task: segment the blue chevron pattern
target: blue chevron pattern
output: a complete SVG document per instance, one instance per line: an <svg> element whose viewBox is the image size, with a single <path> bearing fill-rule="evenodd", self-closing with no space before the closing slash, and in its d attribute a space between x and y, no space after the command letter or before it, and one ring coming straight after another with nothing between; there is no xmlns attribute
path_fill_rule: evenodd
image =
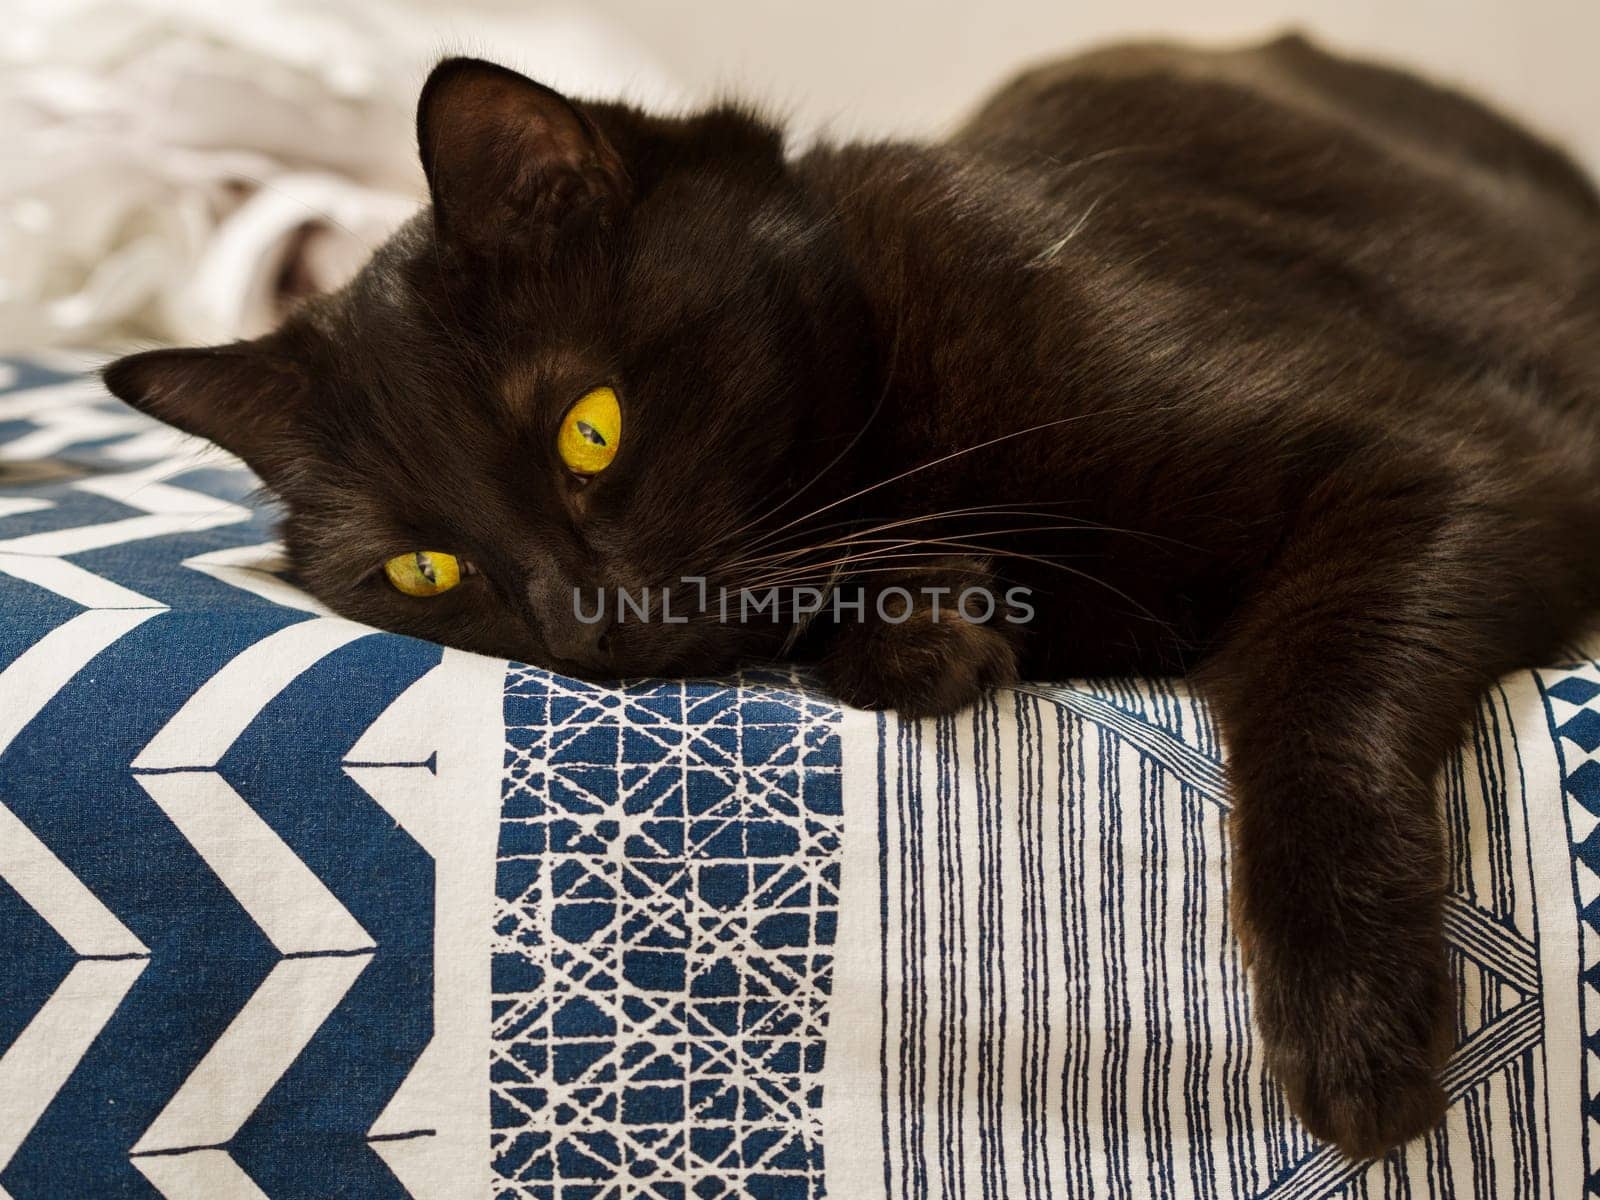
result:
<svg viewBox="0 0 1600 1200"><path fill-rule="evenodd" d="M1512 677L1491 693L1440 787L1453 847L1447 934L1461 1002L1445 1126L1378 1164L1346 1163L1300 1130L1262 1068L1228 904L1227 787L1221 747L1203 708L1177 683L1120 680L1002 692L961 716L923 723L841 710L787 672L607 689L370 630L331 615L287 579L246 470L119 407L73 363L0 361L0 1200L268 1200L333 1197L428 1200L1054 1200L1600 1197L1600 659Z"/></svg>
<svg viewBox="0 0 1600 1200"><path fill-rule="evenodd" d="M0 982L0 1188L16 1200L233 1195L386 1197L407 1195L368 1140L368 1132L432 1035L433 860L342 769L347 751L405 687L439 662L439 648L368 631L265 599L186 562L269 540L271 516L242 505L254 482L235 466L207 461L72 374L13 363L0 403ZM260 665L271 657L280 667L268 687Z"/></svg>

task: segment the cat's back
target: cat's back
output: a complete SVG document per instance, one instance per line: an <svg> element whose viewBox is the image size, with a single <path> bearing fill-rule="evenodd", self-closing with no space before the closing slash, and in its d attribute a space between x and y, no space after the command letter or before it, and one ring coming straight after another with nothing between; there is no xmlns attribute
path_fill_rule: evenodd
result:
<svg viewBox="0 0 1600 1200"><path fill-rule="evenodd" d="M1065 295L1136 297L1135 316L1182 337L1319 350L1325 362L1358 361L1445 378L1539 379L1546 405L1593 426L1600 422L1600 194L1565 154L1466 96L1395 70L1329 55L1297 36L1254 48L1215 51L1160 44L1114 47L1028 70L991 97L950 143L954 150L988 163L1023 193L1041 255L1059 269Z"/></svg>
<svg viewBox="0 0 1600 1200"><path fill-rule="evenodd" d="M1568 156L1490 108L1457 91L1393 68L1330 54L1296 33L1243 49L1209 49L1166 43L1135 43L1112 46L1046 63L1021 73L989 98L951 141L1039 157L1064 170L1118 156L1154 155L1180 146L1220 152L1254 149L1263 172L1284 169L1330 141L1365 144L1389 162L1528 215L1600 229L1600 193Z"/></svg>

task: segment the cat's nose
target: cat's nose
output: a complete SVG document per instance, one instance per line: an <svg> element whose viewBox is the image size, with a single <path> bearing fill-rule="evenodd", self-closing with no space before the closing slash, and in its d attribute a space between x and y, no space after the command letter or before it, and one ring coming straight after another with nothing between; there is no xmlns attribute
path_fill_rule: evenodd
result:
<svg viewBox="0 0 1600 1200"><path fill-rule="evenodd" d="M576 620L566 622L547 622L543 629L544 639L549 650L557 658L580 667L598 670L608 669L610 665L610 632L613 622L608 614L604 614L591 624Z"/></svg>
<svg viewBox="0 0 1600 1200"><path fill-rule="evenodd" d="M537 581L529 584L529 596L546 649L556 658L579 667L597 670L608 670L610 663L610 633L615 620L608 604L592 589L585 591L568 585Z"/></svg>

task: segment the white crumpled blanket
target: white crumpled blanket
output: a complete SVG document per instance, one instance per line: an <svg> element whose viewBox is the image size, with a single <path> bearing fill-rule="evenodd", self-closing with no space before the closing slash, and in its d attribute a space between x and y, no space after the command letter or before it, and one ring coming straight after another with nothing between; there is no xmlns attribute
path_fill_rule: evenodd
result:
<svg viewBox="0 0 1600 1200"><path fill-rule="evenodd" d="M417 206L424 192L415 156L411 106L431 59L463 48L508 62L581 94L625 94L645 102L675 104L683 98L663 73L613 31L586 16L552 11L496 17L456 5L437 18L350 0L218 4L197 0L52 0L20 7L0 32L0 321L0 352L140 339L213 342L262 333L302 293L338 285Z"/></svg>

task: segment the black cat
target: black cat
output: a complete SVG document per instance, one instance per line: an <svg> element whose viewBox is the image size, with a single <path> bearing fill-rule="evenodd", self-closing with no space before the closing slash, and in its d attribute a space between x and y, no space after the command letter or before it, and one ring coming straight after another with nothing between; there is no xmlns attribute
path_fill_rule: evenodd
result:
<svg viewBox="0 0 1600 1200"><path fill-rule="evenodd" d="M217 349L148 352L112 365L106 383L128 402L240 453L284 501L286 546L305 586L338 611L385 628L590 676L718 672L744 660L815 654L827 682L850 703L939 714L1014 678L1191 670L1223 722L1235 791L1233 891L1252 961L1257 1015L1272 1068L1307 1126L1354 1155L1375 1154L1433 1125L1445 1103L1435 1072L1449 1046L1450 993L1440 929L1446 857L1433 780L1491 679L1551 652L1600 606L1600 198L1567 158L1470 100L1390 70L1332 57L1293 37L1239 53L1138 45L1053 64L1011 82L948 143L824 146L791 161L774 126L730 106L679 119L573 101L495 65L456 58L437 67L419 100L418 135L433 202L342 293L310 302L270 337ZM799 599L741 621L713 598L801 585L855 592L860 607L813 616ZM1024 588L1034 620L951 615L949 596ZM653 594L623 620L594 597Z"/></svg>

